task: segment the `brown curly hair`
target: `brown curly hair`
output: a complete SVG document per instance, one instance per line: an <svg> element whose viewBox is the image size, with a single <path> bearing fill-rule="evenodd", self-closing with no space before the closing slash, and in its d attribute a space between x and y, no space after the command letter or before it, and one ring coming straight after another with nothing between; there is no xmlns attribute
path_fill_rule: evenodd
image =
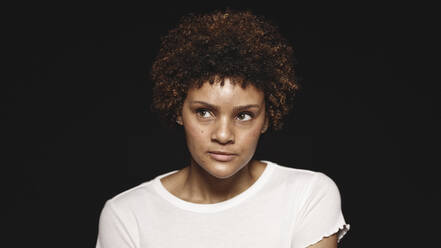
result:
<svg viewBox="0 0 441 248"><path fill-rule="evenodd" d="M176 126L176 119L182 108L189 87L195 87L200 88L205 81L213 84L217 79L221 79L222 85L225 78L238 79L232 83L240 83L243 89L250 83L264 92L266 109L271 128L275 130L280 130L283 124L282 119L292 107L292 102L295 91L300 88L295 79L293 61L293 49L278 31L276 27L261 17L254 15L249 11L235 11L228 9L223 11L217 10L208 14L199 15L191 14L183 17L178 25L162 38L159 52L152 66L151 76L155 84L153 90L153 99L151 110L159 113L160 119L171 126Z"/></svg>

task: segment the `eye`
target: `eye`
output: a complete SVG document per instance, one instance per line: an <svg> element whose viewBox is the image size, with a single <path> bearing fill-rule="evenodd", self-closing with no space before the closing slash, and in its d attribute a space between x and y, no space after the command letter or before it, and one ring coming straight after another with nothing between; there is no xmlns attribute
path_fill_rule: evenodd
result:
<svg viewBox="0 0 441 248"><path fill-rule="evenodd" d="M205 109L199 109L197 110L196 111L197 115L200 117L205 119L210 117L211 115L209 110Z"/></svg>
<svg viewBox="0 0 441 248"><path fill-rule="evenodd" d="M246 121L250 120L255 116L252 113L248 112L242 112L238 115L238 119L242 121Z"/></svg>

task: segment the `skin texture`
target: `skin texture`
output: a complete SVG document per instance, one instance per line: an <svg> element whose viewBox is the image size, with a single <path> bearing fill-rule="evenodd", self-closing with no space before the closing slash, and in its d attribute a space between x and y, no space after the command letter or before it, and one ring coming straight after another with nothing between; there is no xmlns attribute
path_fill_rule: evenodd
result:
<svg viewBox="0 0 441 248"><path fill-rule="evenodd" d="M266 167L266 164L253 159L254 154L261 134L267 130L269 124L265 107L264 93L250 84L244 89L238 84L233 84L230 79L226 78L223 85L219 81L213 84L204 83L201 88L191 88L188 92L181 112L178 116L176 121L184 127L187 145L192 158L190 165L160 180L169 192L186 201L201 204L212 204L230 199L249 188L260 176ZM312 248L334 248L338 246L336 236L332 235L309 247ZM209 151L224 151L236 154L229 162L221 162L214 159L210 156ZM251 105L255 106L238 110L237 106Z"/></svg>
<svg viewBox="0 0 441 248"><path fill-rule="evenodd" d="M337 234L333 234L333 235L324 238L320 241L312 245L308 246L308 248L337 248Z"/></svg>
<svg viewBox="0 0 441 248"><path fill-rule="evenodd" d="M181 114L177 119L184 127L188 149L191 155L191 164L183 169L180 173L177 180L182 182L174 185L175 193L193 202L202 203L214 203L227 200L244 191L256 181L267 164L252 159L256 149L260 135L268 129L268 120L266 116L264 97L263 92L249 84L244 90L239 84L232 84L230 79L225 79L223 86L219 80L213 84L205 83L200 89L194 88L190 89L184 102ZM227 162L218 161L212 158L208 151L223 151L235 154L232 160ZM254 106L238 110L234 107L252 105Z"/></svg>

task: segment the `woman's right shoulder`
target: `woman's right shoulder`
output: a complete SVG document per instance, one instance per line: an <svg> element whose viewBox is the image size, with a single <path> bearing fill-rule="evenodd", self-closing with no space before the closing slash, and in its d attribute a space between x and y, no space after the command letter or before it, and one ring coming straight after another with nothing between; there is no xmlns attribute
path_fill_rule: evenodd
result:
<svg viewBox="0 0 441 248"><path fill-rule="evenodd" d="M153 188L153 180L152 180L145 182L138 185L125 190L115 195L107 200L106 203L107 205L111 205L117 208L125 208L136 205L136 203L139 203L140 201L148 199L149 195L151 195Z"/></svg>

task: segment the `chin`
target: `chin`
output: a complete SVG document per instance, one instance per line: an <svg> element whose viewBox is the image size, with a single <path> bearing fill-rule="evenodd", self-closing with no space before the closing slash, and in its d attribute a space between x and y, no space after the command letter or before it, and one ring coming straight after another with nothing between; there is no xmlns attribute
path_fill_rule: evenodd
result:
<svg viewBox="0 0 441 248"><path fill-rule="evenodd" d="M221 162L213 160L207 163L203 166L202 166L208 173L214 177L221 179L224 179L232 177L234 175L243 168L242 163L238 163L238 161Z"/></svg>

